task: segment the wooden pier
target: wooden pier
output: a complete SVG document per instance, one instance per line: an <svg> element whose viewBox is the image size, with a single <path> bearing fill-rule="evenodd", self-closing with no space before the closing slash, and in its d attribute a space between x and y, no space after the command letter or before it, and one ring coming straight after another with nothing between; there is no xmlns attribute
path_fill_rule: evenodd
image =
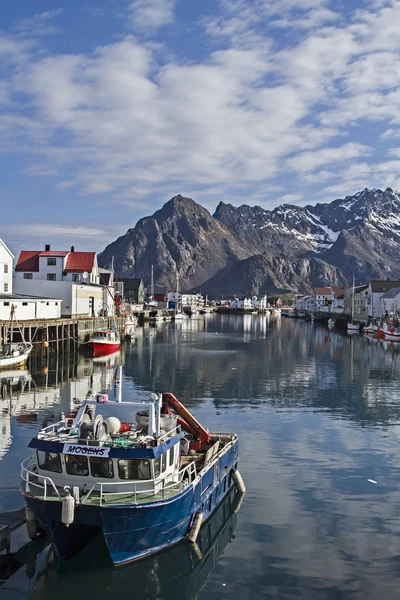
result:
<svg viewBox="0 0 400 600"><path fill-rule="evenodd" d="M95 330L107 329L115 325L123 338L124 334L126 317L97 317L92 318L66 318L43 320L22 321L20 324L25 341L30 342L35 346L45 346L68 342L79 345L89 342ZM5 339L7 330L9 326L9 321L0 321L0 338ZM21 332L16 325L13 329L13 341L21 341Z"/></svg>

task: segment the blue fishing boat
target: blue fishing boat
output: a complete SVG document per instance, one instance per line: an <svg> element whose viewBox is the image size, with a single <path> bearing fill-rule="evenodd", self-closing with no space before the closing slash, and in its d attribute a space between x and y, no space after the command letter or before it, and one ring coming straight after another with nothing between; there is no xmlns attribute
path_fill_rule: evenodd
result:
<svg viewBox="0 0 400 600"><path fill-rule="evenodd" d="M200 424L172 393L151 394L147 401L122 402L119 389L118 400L112 403L106 394L89 393L74 415L64 415L60 421L41 429L28 445L35 452L21 464L21 490L27 505L26 513L29 535L34 538L38 525L50 535L59 558L69 558L98 534L103 536L113 564L119 565L142 558L172 545L187 537L189 542L195 543L201 525L220 504L233 486L244 493L244 485L238 470L238 439L236 433L211 433Z"/></svg>

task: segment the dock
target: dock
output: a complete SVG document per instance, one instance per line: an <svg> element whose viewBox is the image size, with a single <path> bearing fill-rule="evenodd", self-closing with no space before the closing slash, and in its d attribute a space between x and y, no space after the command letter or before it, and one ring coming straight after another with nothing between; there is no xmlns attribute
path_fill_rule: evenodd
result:
<svg viewBox="0 0 400 600"><path fill-rule="evenodd" d="M125 328L125 323L126 317L88 317L84 318L66 318L43 320L21 321L20 324L25 341L32 343L35 346L46 344L58 345L60 343L69 342L80 345L89 342L95 330L105 329L109 329L115 324L123 339ZM0 338L5 339L6 335L6 331L9 326L9 321L0 321ZM13 329L13 337L14 341L22 341L20 329L16 325Z"/></svg>
<svg viewBox="0 0 400 600"><path fill-rule="evenodd" d="M11 543L11 533L26 523L25 514L25 507L17 510L1 513L0 514L0 552L4 552L5 550L8 555L10 553Z"/></svg>

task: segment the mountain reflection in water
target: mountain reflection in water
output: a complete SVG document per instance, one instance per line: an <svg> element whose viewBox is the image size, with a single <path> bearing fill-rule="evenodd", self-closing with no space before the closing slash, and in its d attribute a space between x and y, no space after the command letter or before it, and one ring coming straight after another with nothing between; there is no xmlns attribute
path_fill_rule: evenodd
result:
<svg viewBox="0 0 400 600"><path fill-rule="evenodd" d="M229 544L200 592L195 590L200 600L279 598L355 599L398 598L400 542L400 345L374 340L357 334L349 336L320 325L275 317L220 315L137 329L137 338L122 349L121 359L124 364L124 398L146 398L149 392L171 391L180 398L202 424L214 431L236 431L240 438L240 470L248 490L237 518L234 543ZM28 374L0 379L0 427L4 433L0 440L0 511L21 507L19 490L19 463L30 453L26 446L44 421L52 421L74 406L73 398L83 398L90 388L115 393L115 371L119 355L102 364L82 356L64 353L42 362L41 356L28 360ZM104 583L102 571L81 568L76 556L77 580L85 581L84 589L96 588L96 577ZM148 582L133 597L140 600L158 586L159 566L148 571ZM173 589L181 584L175 559L169 568ZM135 585L133 578L118 595L128 597ZM122 574L107 572L111 588ZM48 569L61 582L62 570ZM169 582L161 576L163 591ZM188 563L182 560L182 574Z"/></svg>

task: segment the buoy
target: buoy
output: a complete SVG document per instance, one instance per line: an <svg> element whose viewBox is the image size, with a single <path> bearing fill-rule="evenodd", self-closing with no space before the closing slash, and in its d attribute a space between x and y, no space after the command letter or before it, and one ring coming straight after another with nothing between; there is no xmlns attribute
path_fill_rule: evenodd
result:
<svg viewBox="0 0 400 600"><path fill-rule="evenodd" d="M26 526L29 538L34 540L37 536L38 530L37 525L37 521L34 513L32 509L28 506L25 507Z"/></svg>
<svg viewBox="0 0 400 600"><path fill-rule="evenodd" d="M105 423L106 423L108 427L108 431L110 435L115 435L115 434L120 432L121 423L119 419L115 417L109 417L105 419Z"/></svg>
<svg viewBox="0 0 400 600"><path fill-rule="evenodd" d="M246 492L246 488L242 478L239 472L239 471L232 469L231 473L232 481L233 481L235 486L238 491L239 492L244 494Z"/></svg>
<svg viewBox="0 0 400 600"><path fill-rule="evenodd" d="M48 341L44 340L46 341L43 341L43 346L44 348L48 348Z"/></svg>
<svg viewBox="0 0 400 600"><path fill-rule="evenodd" d="M203 513L196 513L194 517L193 522L191 527L187 538L190 543L195 543L201 527L204 517Z"/></svg>
<svg viewBox="0 0 400 600"><path fill-rule="evenodd" d="M63 524L67 527L74 522L74 511L75 503L74 498L70 495L69 490L65 496L62 501L62 509L61 520Z"/></svg>

